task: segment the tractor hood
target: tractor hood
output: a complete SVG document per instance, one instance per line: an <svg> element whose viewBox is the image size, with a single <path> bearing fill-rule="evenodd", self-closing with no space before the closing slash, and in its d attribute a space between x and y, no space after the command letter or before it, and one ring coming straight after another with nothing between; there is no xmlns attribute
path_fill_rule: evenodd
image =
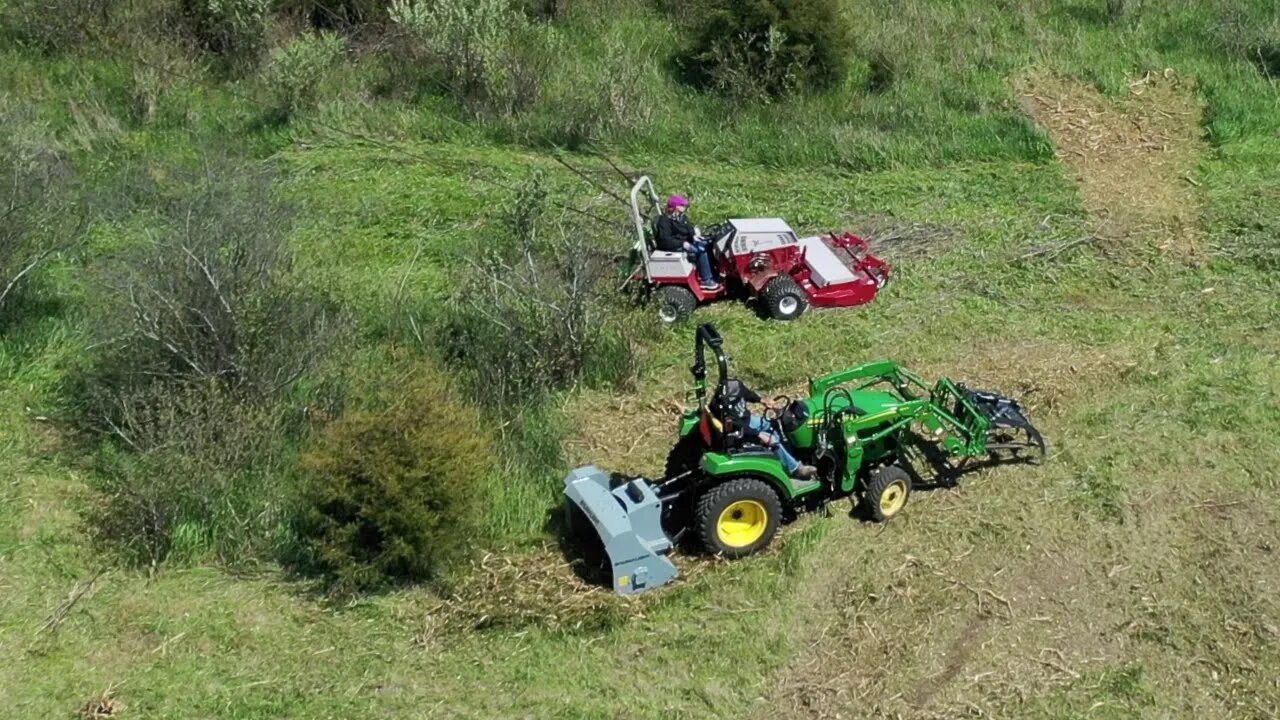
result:
<svg viewBox="0 0 1280 720"><path fill-rule="evenodd" d="M902 399L889 392L876 390L862 390L851 393L854 404L868 416L894 410L903 403ZM848 406L848 400L842 395L837 395L831 398L831 409L837 411L842 410ZM811 416L820 415L823 410L821 397L813 397L811 401Z"/></svg>
<svg viewBox="0 0 1280 720"><path fill-rule="evenodd" d="M893 394L885 391L862 390L852 393L854 404L869 415L893 410L902 404L902 400Z"/></svg>

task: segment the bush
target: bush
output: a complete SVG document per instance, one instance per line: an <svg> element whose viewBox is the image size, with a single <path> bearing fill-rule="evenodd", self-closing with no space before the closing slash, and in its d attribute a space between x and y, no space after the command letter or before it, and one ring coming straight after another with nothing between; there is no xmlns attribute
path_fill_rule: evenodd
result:
<svg viewBox="0 0 1280 720"><path fill-rule="evenodd" d="M580 381L614 383L628 380L635 372L634 348L611 302L616 292L616 264L590 242L600 230L548 212L549 200L541 176L536 175L521 186L504 219L506 237L515 239L514 248L476 248L466 259L472 270L449 301L440 340L448 359L470 380L478 401L511 414L545 394Z"/></svg>
<svg viewBox="0 0 1280 720"><path fill-rule="evenodd" d="M165 559L180 539L187 555L208 551L231 563L273 552L291 486L285 468L291 447L309 428L302 420L309 404L318 402L326 412L340 403L340 383L322 379L319 367L325 352L345 336L345 316L327 300L300 289L291 279L286 244L290 210L272 200L270 169L210 158L199 175L171 169L165 173L179 190L172 195L159 186L137 189L149 237L106 260L87 303L96 336L85 365L72 379L73 418L85 441L95 447L101 500L89 515L100 539L121 549L129 559L153 564Z"/></svg>
<svg viewBox="0 0 1280 720"><path fill-rule="evenodd" d="M328 426L303 461L309 478L304 493L304 512L298 532L307 549L307 565L324 576L333 590L343 593L375 589L397 581L442 581L465 559L474 544L485 502L482 485L492 467L493 446L478 411L458 398L447 376L427 364L417 367L403 385L389 389L382 399L382 410L352 412Z"/></svg>
<svg viewBox="0 0 1280 720"><path fill-rule="evenodd" d="M695 85L745 100L779 97L796 91L830 88L842 81L847 71L849 34L836 0L713 0L697 31L693 47L680 61Z"/></svg>
<svg viewBox="0 0 1280 720"><path fill-rule="evenodd" d="M73 191L77 177L68 160L38 131L30 115L0 104L0 123L6 130L0 137L0 329L5 325L6 309L30 282L41 265L76 242L83 230L83 214L77 212Z"/></svg>
<svg viewBox="0 0 1280 720"><path fill-rule="evenodd" d="M330 71L341 62L346 46L345 39L332 32L323 31L318 33L307 33L274 51L266 74L268 86L271 90L273 107L278 114L286 118L300 111L314 106L318 89Z"/></svg>
<svg viewBox="0 0 1280 720"><path fill-rule="evenodd" d="M193 37L206 49L224 56L233 63L251 63L263 47L270 16L271 0L183 0L184 13Z"/></svg>
<svg viewBox="0 0 1280 720"><path fill-rule="evenodd" d="M94 457L93 483L100 495L89 511L89 526L98 540L117 550L127 562L153 566L172 557L184 562L211 556L228 564L270 556L279 550L275 542L284 523L291 487L287 477L286 427L275 407L247 405L216 384L137 389L120 403L127 414L119 423L124 443L103 443Z"/></svg>
<svg viewBox="0 0 1280 720"><path fill-rule="evenodd" d="M112 0L61 0L53 4L42 0L11 0L0 4L0 36L9 35L18 43L42 52L50 53L68 50L89 43L103 30L113 4Z"/></svg>
<svg viewBox="0 0 1280 720"><path fill-rule="evenodd" d="M276 400L313 367L346 328L344 312L328 300L296 286L290 274L292 259L286 244L293 210L271 198L274 173L269 167L210 159L200 176L179 169L170 171L179 194L169 197L158 187L142 191L161 216L147 240L107 260L90 305L94 310L94 327L99 337L90 374L85 379L99 403L89 406L90 421L112 422L123 410L119 398L129 397L135 389L157 385L218 384L232 394L256 403Z"/></svg>
<svg viewBox="0 0 1280 720"><path fill-rule="evenodd" d="M440 82L456 97L465 103L483 101L488 95L503 50L507 45L509 32L520 24L522 16L512 10L510 0L392 0L389 13L392 22L410 42L409 49L417 56L414 60L426 63L441 73Z"/></svg>

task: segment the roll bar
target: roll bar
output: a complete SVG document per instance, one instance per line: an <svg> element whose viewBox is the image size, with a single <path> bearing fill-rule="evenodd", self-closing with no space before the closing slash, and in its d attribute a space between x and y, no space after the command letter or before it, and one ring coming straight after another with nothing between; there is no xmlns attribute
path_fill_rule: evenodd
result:
<svg viewBox="0 0 1280 720"><path fill-rule="evenodd" d="M633 222L636 235L635 250L640 256L647 281L652 279L649 260L649 254L645 236L645 214L641 209L641 193L644 193L652 211L656 213L660 207L660 201L651 181L648 176L640 176L631 188L630 195Z"/></svg>
<svg viewBox="0 0 1280 720"><path fill-rule="evenodd" d="M695 381L694 385L695 391L700 407L704 405L706 392L706 375L707 367L705 357L705 348L709 346L714 353L719 373L719 382L723 383L729 374L728 360L723 349L723 340L714 325L710 323L702 323L697 328L695 340L695 359L691 370Z"/></svg>

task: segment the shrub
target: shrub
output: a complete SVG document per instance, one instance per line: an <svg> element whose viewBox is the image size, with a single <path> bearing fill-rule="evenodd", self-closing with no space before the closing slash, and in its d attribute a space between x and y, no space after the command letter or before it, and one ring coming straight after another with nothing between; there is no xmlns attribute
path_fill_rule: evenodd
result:
<svg viewBox="0 0 1280 720"><path fill-rule="evenodd" d="M194 39L206 49L224 56L233 63L252 61L264 44L271 6L270 0L183 0L184 13Z"/></svg>
<svg viewBox="0 0 1280 720"><path fill-rule="evenodd" d="M72 192L76 181L75 172L64 156L38 131L30 115L0 103L0 123L6 130L0 137L0 328L4 323L7 307L25 288L41 265L76 242L83 230L83 214L77 211Z"/></svg>
<svg viewBox="0 0 1280 720"><path fill-rule="evenodd" d="M493 447L478 410L459 399L446 375L426 364L418 366L402 385L389 389L381 399L382 409L352 412L328 426L302 462L308 476L299 533L306 548L309 568L320 572L336 592L343 593L374 589L396 581L442 581L464 560L473 546L484 506L483 482L492 468Z"/></svg>
<svg viewBox="0 0 1280 720"><path fill-rule="evenodd" d="M492 78L511 29L518 26L522 16L512 10L510 0L392 0L389 11L391 21L413 43L409 46L419 56L416 60L427 63L442 73L440 80L456 98L466 103L482 102L489 93Z"/></svg>
<svg viewBox="0 0 1280 720"><path fill-rule="evenodd" d="M341 388L317 370L326 350L344 337L344 315L327 300L299 288L291 279L286 245L290 210L271 199L272 172L263 166L209 159L199 176L171 169L165 173L179 190L169 195L163 187L135 188L142 211L133 218L148 225L149 237L105 260L87 303L97 340L72 381L73 418L82 438L96 448L96 483L102 494L88 516L100 539L120 549L128 559L152 564L166 559L177 543L188 556L209 552L230 563L274 552L291 486L286 469L291 446L309 429L302 419L308 399ZM341 397L330 395L324 405L337 406ZM307 389L297 381L310 378Z"/></svg>
<svg viewBox="0 0 1280 720"><path fill-rule="evenodd" d="M448 304L440 339L447 357L470 380L478 401L511 413L545 394L579 382L620 382L632 376L635 366L633 347L611 302L615 293L616 265L590 241L600 235L598 227L588 227L549 212L549 199L540 175L524 182L504 218L505 235L514 240L512 248L477 247L465 259L472 269Z"/></svg>
<svg viewBox="0 0 1280 720"><path fill-rule="evenodd" d="M388 4L386 0L278 0L276 7L280 11L302 17L311 27L338 30L348 30L365 23L375 23L386 19Z"/></svg>
<svg viewBox="0 0 1280 720"><path fill-rule="evenodd" d="M203 384L211 380L245 401L266 402L279 398L315 365L346 327L344 312L326 299L296 286L289 273L292 259L286 244L293 210L271 198L274 173L270 167L209 159L201 177L178 169L171 171L175 186L184 189L174 197L155 187L143 192L161 217L147 240L107 260L91 303L98 337L91 370L85 380L92 396L86 420L108 428L124 410L120 398L130 397L135 389L155 385Z"/></svg>
<svg viewBox="0 0 1280 720"><path fill-rule="evenodd" d="M315 105L317 91L329 72L341 62L346 46L345 40L334 32L323 31L318 33L306 33L273 52L267 71L267 82L272 94L272 104L276 112L285 117Z"/></svg>
<svg viewBox="0 0 1280 720"><path fill-rule="evenodd" d="M87 43L103 30L113 4L112 0L64 0L54 3L49 3L42 0L10 0L0 4L0 33L11 35L16 42L36 50L49 53L68 50Z"/></svg>
<svg viewBox="0 0 1280 720"><path fill-rule="evenodd" d="M801 90L829 88L839 83L847 73L849 34L836 0L714 0L697 30L693 47L681 60L690 81L697 85L742 99L777 97Z"/></svg>
<svg viewBox="0 0 1280 720"><path fill-rule="evenodd" d="M176 554L179 561L211 556L230 564L275 553L273 541L284 522L290 487L285 474L285 426L275 407L247 405L216 384L139 388L120 402L127 415L119 420L120 442L103 443L95 455L93 483L100 494L87 515L94 537L117 550L127 562L153 566Z"/></svg>

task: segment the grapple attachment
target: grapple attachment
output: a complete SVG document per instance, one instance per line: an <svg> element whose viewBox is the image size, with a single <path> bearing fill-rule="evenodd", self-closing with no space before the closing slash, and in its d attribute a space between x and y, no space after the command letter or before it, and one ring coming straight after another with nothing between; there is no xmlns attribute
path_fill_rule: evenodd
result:
<svg viewBox="0 0 1280 720"><path fill-rule="evenodd" d="M666 556L674 545L662 528L661 520L663 503L649 482L642 478L631 479L614 488L609 475L593 465L575 469L565 477L565 494L572 504L590 524L602 544L609 561L614 591L624 595L635 594L661 586L674 579L677 573L675 565Z"/></svg>
<svg viewBox="0 0 1280 720"><path fill-rule="evenodd" d="M990 422L987 434L986 450L993 455L1009 460L1037 462L1043 458L1047 450L1044 438L1027 416L1021 404L1016 400L991 391L970 390L965 388L972 403Z"/></svg>

